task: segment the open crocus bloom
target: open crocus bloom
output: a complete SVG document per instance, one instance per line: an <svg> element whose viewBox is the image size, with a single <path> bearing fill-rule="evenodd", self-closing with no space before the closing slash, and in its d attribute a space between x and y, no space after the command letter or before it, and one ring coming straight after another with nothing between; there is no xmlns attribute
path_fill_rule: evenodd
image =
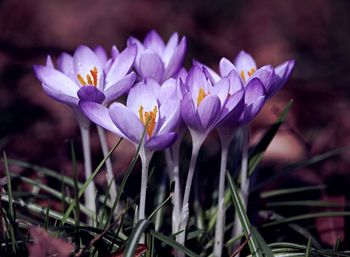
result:
<svg viewBox="0 0 350 257"><path fill-rule="evenodd" d="M135 64L135 68L141 78L141 79L150 78L155 79L158 83L162 83L166 80L177 75L183 64L187 48L187 42L185 36L179 41L178 33L173 33L166 45L164 42L156 31L152 30L146 36L142 44L137 38L130 37L128 41L128 45L135 44L137 45L137 54Z"/></svg>
<svg viewBox="0 0 350 257"><path fill-rule="evenodd" d="M132 66L136 56L136 45L131 45L118 55L111 63L106 73L105 69L107 61L104 62L105 59L101 50L93 51L87 46L79 46L72 56L64 52L58 59L57 64L57 69L54 68L52 62L47 62L46 66L36 65L34 69L37 77L42 83L43 88L48 95L59 101L74 107L78 105L79 99L101 103L103 102L107 103L126 93L130 89L134 82L136 77L134 72L129 72Z"/></svg>
<svg viewBox="0 0 350 257"><path fill-rule="evenodd" d="M185 84L187 88L188 92L184 97L181 108L182 117L192 133L207 135L216 125L222 121L232 112L237 112L241 114L243 110L244 89L240 89L235 91L230 89L230 81L228 78L224 78L215 83L211 81L201 67L194 65L189 73Z"/></svg>
<svg viewBox="0 0 350 257"><path fill-rule="evenodd" d="M147 123L147 126L144 142L144 147L146 150L153 151L163 150L172 144L176 139L176 134L173 130L179 120L180 114L180 103L175 94L176 81L173 79L168 80L161 86L153 80L149 79L135 85L130 91L128 95L126 106L120 103L114 103L109 107L108 116L106 108L96 103L81 101L80 106L86 116L99 125L112 132L118 135L122 135L137 146L141 141L143 132Z"/></svg>
<svg viewBox="0 0 350 257"><path fill-rule="evenodd" d="M233 63L226 58L222 58L219 65L220 75L216 73L212 70L205 66L206 71L207 71L211 78L215 81L219 80L221 77L225 77L229 75L234 69L239 76L243 84L243 85L247 85L251 79L258 78L263 84L265 93L265 97L268 98L275 94L286 82L290 76L294 68L295 62L294 60L290 60L283 63L274 68L273 66L267 65L257 68L256 64L254 60L251 55L242 50L238 54Z"/></svg>

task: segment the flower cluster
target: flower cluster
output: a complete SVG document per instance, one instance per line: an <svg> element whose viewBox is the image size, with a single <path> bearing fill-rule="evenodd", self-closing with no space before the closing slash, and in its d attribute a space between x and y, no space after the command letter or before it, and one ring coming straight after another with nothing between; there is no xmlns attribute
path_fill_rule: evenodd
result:
<svg viewBox="0 0 350 257"><path fill-rule="evenodd" d="M35 73L46 93L53 98L72 107L79 120L84 119L89 123L90 121L119 136L125 138L136 146L140 145L140 155L143 166L139 213L139 219L144 218L147 175L148 165L154 151L164 150L180 140L184 130L188 128L191 134L193 143L192 155L183 200L176 201L178 205L182 203L182 208L175 206L177 213L181 212L181 220L175 220L175 230L186 229L189 194L198 151L208 134L216 128L224 145L229 145L237 128L247 125L259 112L267 99L276 93L286 82L290 76L294 67L294 60L287 61L276 67L266 65L258 68L253 58L242 50L233 61L223 58L219 62L219 74L196 60L188 72L183 67L187 49L187 41L184 36L179 40L178 34L174 33L166 44L155 31L150 31L142 42L135 38L130 37L124 50L120 51L113 45L109 57L102 47L91 49L86 46L79 46L72 55L62 52L55 65L49 56L45 65L34 66ZM116 100L122 95L127 95L126 105Z"/></svg>

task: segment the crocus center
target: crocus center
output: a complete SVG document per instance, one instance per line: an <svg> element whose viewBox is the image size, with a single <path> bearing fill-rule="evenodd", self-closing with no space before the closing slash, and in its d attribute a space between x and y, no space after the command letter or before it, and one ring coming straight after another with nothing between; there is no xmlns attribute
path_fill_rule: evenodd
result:
<svg viewBox="0 0 350 257"><path fill-rule="evenodd" d="M199 93L197 99L197 108L203 100L208 94L206 93L205 92L203 88L201 87L199 91Z"/></svg>
<svg viewBox="0 0 350 257"><path fill-rule="evenodd" d="M142 105L140 105L139 112L139 119L145 127L148 121L147 132L147 133L150 138L153 134L156 124L156 118L158 110L157 106L154 106L153 110L148 112L144 112L144 109Z"/></svg>
<svg viewBox="0 0 350 257"><path fill-rule="evenodd" d="M91 85L96 87L97 86L98 76L98 71L96 67L94 67L91 71L90 69L90 74L87 74L86 77L86 81L81 74L78 74L77 77L82 86L89 85Z"/></svg>
<svg viewBox="0 0 350 257"><path fill-rule="evenodd" d="M248 73L248 79L254 74L256 70L255 68L251 68L247 73ZM246 72L242 70L240 73L241 76L244 82L246 82L245 73Z"/></svg>

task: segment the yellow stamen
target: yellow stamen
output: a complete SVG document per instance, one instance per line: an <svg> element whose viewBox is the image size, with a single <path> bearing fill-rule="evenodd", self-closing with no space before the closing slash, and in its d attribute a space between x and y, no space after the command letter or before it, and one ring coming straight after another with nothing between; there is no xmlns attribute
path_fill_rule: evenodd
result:
<svg viewBox="0 0 350 257"><path fill-rule="evenodd" d="M249 72L248 70L248 76L251 77L255 72L256 71L255 68L251 68Z"/></svg>
<svg viewBox="0 0 350 257"><path fill-rule="evenodd" d="M83 86L87 84L83 78L79 73L77 76L77 77L79 81Z"/></svg>
<svg viewBox="0 0 350 257"><path fill-rule="evenodd" d="M84 79L79 73L77 76L79 81L83 86L87 85L91 85L96 87L97 86L98 78L98 71L96 67L94 67L91 71L90 69L90 74L87 74L86 77L86 82Z"/></svg>
<svg viewBox="0 0 350 257"><path fill-rule="evenodd" d="M197 107L199 106L202 101L207 95L202 87L201 87L199 91L199 93L197 99Z"/></svg>
<svg viewBox="0 0 350 257"><path fill-rule="evenodd" d="M241 78L242 76L243 81L247 81L245 79L245 74L243 70L240 72Z"/></svg>
<svg viewBox="0 0 350 257"><path fill-rule="evenodd" d="M139 109L139 119L145 127L148 121L147 132L148 136L151 137L154 131L156 124L156 119L157 113L158 111L157 106L154 106L153 110L149 112L144 112L144 109L142 105L141 105Z"/></svg>

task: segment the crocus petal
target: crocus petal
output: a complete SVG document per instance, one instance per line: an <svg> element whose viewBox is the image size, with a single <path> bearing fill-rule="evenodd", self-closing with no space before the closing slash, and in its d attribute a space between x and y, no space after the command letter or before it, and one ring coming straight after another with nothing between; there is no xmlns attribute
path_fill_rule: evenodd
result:
<svg viewBox="0 0 350 257"><path fill-rule="evenodd" d="M168 147L174 143L177 137L177 134L173 132L171 132L169 133L151 137L150 139L145 142L145 146L148 150L155 151L159 151L163 150Z"/></svg>
<svg viewBox="0 0 350 257"><path fill-rule="evenodd" d="M84 101L80 101L79 104L81 111L92 121L96 124L117 135L121 137L125 137L123 133L117 128L110 117L108 108L107 108L100 104L93 102Z"/></svg>
<svg viewBox="0 0 350 257"><path fill-rule="evenodd" d="M73 58L70 54L64 52L58 57L57 62L57 66L59 70L75 81L76 77L75 79L74 73Z"/></svg>
<svg viewBox="0 0 350 257"><path fill-rule="evenodd" d="M105 89L104 93L106 97L106 102L109 102L114 100L128 92L133 85L135 81L136 77L136 73L132 72L126 76L119 81Z"/></svg>
<svg viewBox="0 0 350 257"><path fill-rule="evenodd" d="M77 94L80 100L84 101L88 101L95 102L100 104L104 101L106 97L105 96L100 90L93 86L83 86L78 90Z"/></svg>
<svg viewBox="0 0 350 257"><path fill-rule="evenodd" d="M197 131L198 131L202 132L204 129L202 125L198 115L195 109L191 96L190 92L184 96L184 97L181 103L181 114L184 121L187 125L189 127Z"/></svg>
<svg viewBox="0 0 350 257"><path fill-rule="evenodd" d="M115 60L120 53L119 48L118 50L117 46L113 45L111 49L111 55L113 60Z"/></svg>
<svg viewBox="0 0 350 257"><path fill-rule="evenodd" d="M151 30L146 36L144 40L144 45L146 48L151 50L158 54L160 56L162 56L165 47L164 42L157 32L155 30Z"/></svg>
<svg viewBox="0 0 350 257"><path fill-rule="evenodd" d="M136 57L137 49L136 45L132 45L128 47L116 57L108 72L106 76L105 84L106 82L105 90L107 89L118 81L122 79L130 70L133 64Z"/></svg>
<svg viewBox="0 0 350 257"><path fill-rule="evenodd" d="M274 75L274 70L272 66L271 65L267 65L258 69L250 79L257 78L262 82L265 89L265 92L269 91L270 88L272 84L272 79Z"/></svg>
<svg viewBox="0 0 350 257"><path fill-rule="evenodd" d="M222 78L216 72L209 67L200 62L196 60L194 60L192 61L193 65L195 65L201 67L205 74L207 78L211 79L210 80L213 84L219 81Z"/></svg>
<svg viewBox="0 0 350 257"><path fill-rule="evenodd" d="M289 78L293 70L294 70L295 62L294 60L290 60L284 63L283 63L275 68L274 71L275 71L272 82L272 86L269 89L266 94L268 98L269 97L272 96L277 91L284 85Z"/></svg>
<svg viewBox="0 0 350 257"><path fill-rule="evenodd" d="M110 106L109 110L109 114L113 122L131 142L133 142L137 144L140 143L144 129L143 125L135 114L125 106L120 103L114 103Z"/></svg>
<svg viewBox="0 0 350 257"><path fill-rule="evenodd" d="M155 106L156 107L158 108L158 103L157 99L152 90L149 89L148 85L143 82L140 82L133 86L128 95L126 106L139 117L140 113L141 105L144 112L148 112L153 110ZM156 121L157 122L159 115L159 109L158 111ZM153 86L157 86L153 83L152 84ZM160 89L160 87L158 84L158 88Z"/></svg>
<svg viewBox="0 0 350 257"><path fill-rule="evenodd" d="M174 32L176 33L173 33L165 47L162 58L164 62L165 66L168 66L169 62L173 55L178 44L178 33Z"/></svg>
<svg viewBox="0 0 350 257"><path fill-rule="evenodd" d="M232 70L236 70L236 67L232 64L231 60L230 62L227 58L222 58L220 61L219 65L220 75L223 77L227 76Z"/></svg>
<svg viewBox="0 0 350 257"><path fill-rule="evenodd" d="M212 94L218 96L219 100L220 98L221 106L223 106L224 105L229 94L230 84L230 83L229 79L225 78L223 78L214 85L209 91Z"/></svg>
<svg viewBox="0 0 350 257"><path fill-rule="evenodd" d="M55 99L64 103L76 105L78 104L77 90L79 89L78 85L74 83L71 79L61 72L55 69L39 65L38 66L34 66L34 70L37 78L43 83L43 88L47 94Z"/></svg>
<svg viewBox="0 0 350 257"><path fill-rule="evenodd" d="M137 48L137 51L136 60L134 64L137 71L139 71L140 61L140 59L144 52L145 52L145 48L141 42L137 39L133 37L129 37L127 41L127 46L131 46L131 45L135 44Z"/></svg>
<svg viewBox="0 0 350 257"><path fill-rule="evenodd" d="M105 65L108 59L106 52L102 46L97 46L94 50L94 52L100 61L103 67Z"/></svg>
<svg viewBox="0 0 350 257"><path fill-rule="evenodd" d="M162 61L159 56L155 53L148 51L147 51L141 56L140 61L140 75L144 78L152 78L161 83L163 79L164 73L164 65Z"/></svg>
<svg viewBox="0 0 350 257"><path fill-rule="evenodd" d="M258 79L254 77L248 84L245 89L245 109L241 119L242 124L250 122L255 116L256 116L263 106L265 100L264 89L262 82Z"/></svg>
<svg viewBox="0 0 350 257"><path fill-rule="evenodd" d="M230 128L234 128L238 126L239 120L244 110L245 105L244 100L244 90L242 89L233 95L229 96L223 109L222 109L218 123L220 123L220 126L224 126Z"/></svg>
<svg viewBox="0 0 350 257"><path fill-rule="evenodd" d="M230 88L229 93L232 95L241 90L244 86L242 79L235 69L228 74L227 78L229 79L230 83Z"/></svg>
<svg viewBox="0 0 350 257"><path fill-rule="evenodd" d="M187 41L185 37L183 37L180 42L180 43L174 51L173 55L166 67L164 78L165 79L175 76L178 73L182 66L185 58L185 56L187 49Z"/></svg>
<svg viewBox="0 0 350 257"><path fill-rule="evenodd" d="M252 56L244 51L240 51L235 60L234 63L240 75L243 71L244 77L245 81L246 80L250 77L248 73L249 72L253 69L256 70L256 64Z"/></svg>
<svg viewBox="0 0 350 257"><path fill-rule="evenodd" d="M205 130L207 130L211 128L216 122L219 117L219 114L221 109L221 105L220 101L218 97L213 95L207 95L202 101L198 108L198 115L202 125Z"/></svg>
<svg viewBox="0 0 350 257"><path fill-rule="evenodd" d="M46 67L53 68L54 68L54 64L50 55L48 55L46 59Z"/></svg>
<svg viewBox="0 0 350 257"><path fill-rule="evenodd" d="M86 80L86 76L89 75L91 76L91 70L93 70L96 66L97 72L97 86L98 88L103 90L102 85L104 84L103 79L103 72L102 65L99 59L96 55L89 47L82 45L77 48L74 53L73 60L74 69L76 77L75 77L77 82L80 83L77 77L79 75Z"/></svg>
<svg viewBox="0 0 350 257"><path fill-rule="evenodd" d="M193 102L196 103L197 103L198 96L201 88L203 89L205 93L208 93L207 88L207 80L205 75L202 69L198 66L193 66L189 72L187 77L186 84L188 86L191 93Z"/></svg>

